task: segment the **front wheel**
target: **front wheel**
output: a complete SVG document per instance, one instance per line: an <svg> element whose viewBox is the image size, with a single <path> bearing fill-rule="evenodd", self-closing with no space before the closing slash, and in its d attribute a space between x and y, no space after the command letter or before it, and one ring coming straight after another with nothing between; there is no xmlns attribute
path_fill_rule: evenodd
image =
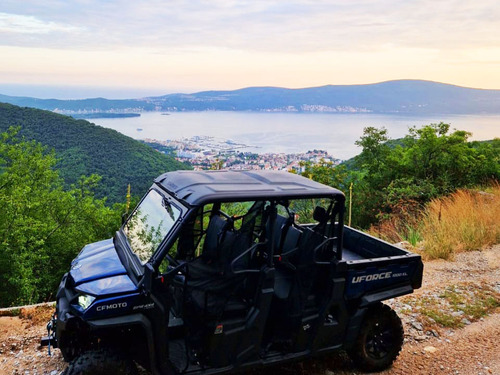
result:
<svg viewBox="0 0 500 375"><path fill-rule="evenodd" d="M137 375L137 369L135 365L131 360L126 358L118 353L113 351L101 350L94 350L83 353L71 362L63 373L63 375L107 375L111 374L124 375Z"/></svg>
<svg viewBox="0 0 500 375"><path fill-rule="evenodd" d="M403 345L404 333L401 321L398 315L388 306L380 303L369 309L365 317L354 346L349 351L349 355L358 367L365 371L381 371L391 366L399 354Z"/></svg>

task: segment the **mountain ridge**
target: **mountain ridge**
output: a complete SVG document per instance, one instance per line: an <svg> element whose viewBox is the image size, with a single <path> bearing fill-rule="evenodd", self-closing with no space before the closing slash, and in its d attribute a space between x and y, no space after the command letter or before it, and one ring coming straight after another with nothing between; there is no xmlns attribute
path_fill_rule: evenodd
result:
<svg viewBox="0 0 500 375"><path fill-rule="evenodd" d="M393 80L370 84L342 85L327 85L304 88L287 88L268 86L247 87L234 90L211 90L192 93L178 93L134 99L114 99L96 98L67 100L55 99L41 99L26 97L16 97L0 95L0 101L17 105L49 110L69 114L75 113L114 112L124 113L150 111L235 111L356 113L411 114L421 115L436 114L500 114L500 90L472 88L432 81L418 80Z"/></svg>

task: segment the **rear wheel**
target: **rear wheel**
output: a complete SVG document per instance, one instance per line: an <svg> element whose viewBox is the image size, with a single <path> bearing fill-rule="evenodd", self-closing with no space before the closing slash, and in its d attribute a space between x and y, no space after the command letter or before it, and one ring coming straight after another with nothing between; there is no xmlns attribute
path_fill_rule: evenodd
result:
<svg viewBox="0 0 500 375"><path fill-rule="evenodd" d="M381 304L377 304L368 311L356 340L355 344L349 351L349 355L360 369L367 371L380 371L390 367L401 351L404 338L404 333L401 321L397 314L389 306Z"/></svg>
<svg viewBox="0 0 500 375"><path fill-rule="evenodd" d="M133 361L116 352L105 350L94 350L83 353L71 362L63 373L63 375L106 375L110 374L125 375L137 375L137 369Z"/></svg>

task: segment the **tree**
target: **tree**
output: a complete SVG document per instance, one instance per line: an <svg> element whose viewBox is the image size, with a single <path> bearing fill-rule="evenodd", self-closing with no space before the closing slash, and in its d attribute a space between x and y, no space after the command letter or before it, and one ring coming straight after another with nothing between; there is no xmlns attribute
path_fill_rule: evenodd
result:
<svg viewBox="0 0 500 375"><path fill-rule="evenodd" d="M367 174L370 178L375 179L382 173L386 172L386 167L387 159L390 153L390 148L387 143L388 139L387 132L385 128L378 129L373 127L368 127L364 129L364 134L355 144L362 147L363 149L357 160L358 166L365 170Z"/></svg>
<svg viewBox="0 0 500 375"><path fill-rule="evenodd" d="M0 134L0 209L2 213L0 217L0 303L4 306L20 303L33 303L53 297L62 274L67 270L70 262L86 243L110 237L120 222L120 212L105 206L105 200L94 199L94 193L99 181L99 176L83 177L66 192L63 187L63 182L54 168L56 159L53 151L49 151L37 142L20 140L16 138L17 129L10 128L7 132Z"/></svg>
<svg viewBox="0 0 500 375"><path fill-rule="evenodd" d="M317 164L309 161L300 162L300 166L304 168L304 172L301 173L301 175L312 179L323 184L331 186L344 191L348 186L347 178L348 176L347 168L343 165L337 165L332 162L321 159Z"/></svg>
<svg viewBox="0 0 500 375"><path fill-rule="evenodd" d="M476 185L500 178L500 165L499 161L500 141L496 140L486 143L472 143L467 141L471 134L460 130L450 131L450 124L441 123L424 126L420 128L411 128L408 135L401 141L388 140L386 129L365 128L364 135L355 143L363 147L361 154L355 160L359 175L358 190L361 190L356 204L362 206L362 216L357 218L357 223L365 227L377 219L396 212L412 210L433 198L450 193L460 188Z"/></svg>
<svg viewBox="0 0 500 375"><path fill-rule="evenodd" d="M500 180L500 139L484 142L468 142L471 133L459 130L450 131L450 124L440 123L427 125L420 128L410 128L409 133L404 139L390 141L386 129L382 128L367 127L356 144L362 147L362 152L352 160L338 166L322 161L315 163L306 162L301 165L306 168L302 174L319 182L338 188L346 193L353 182L353 194L352 217L354 226L367 227L379 220L392 215L412 216L426 203L433 198L450 193L461 188Z"/></svg>

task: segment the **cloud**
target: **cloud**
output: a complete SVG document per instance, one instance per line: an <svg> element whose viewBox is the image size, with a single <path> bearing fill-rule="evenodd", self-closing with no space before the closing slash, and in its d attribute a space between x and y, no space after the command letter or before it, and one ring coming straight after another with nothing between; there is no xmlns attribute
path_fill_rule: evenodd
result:
<svg viewBox="0 0 500 375"><path fill-rule="evenodd" d="M70 25L53 22L47 22L32 16L4 13L0 12L0 32L14 34L47 34L55 32L71 32L78 31L81 29Z"/></svg>
<svg viewBox="0 0 500 375"><path fill-rule="evenodd" d="M41 84L73 80L80 85L92 81L97 83L170 87L195 86L201 88L241 87L256 84L300 87L333 83L365 83L397 78L416 78L437 80L479 87L498 87L498 73L495 69L500 43L500 6L497 0L351 0L189 0L105 0L1 0L0 5L0 78L14 82L29 77ZM481 73L480 81L472 79Z"/></svg>
<svg viewBox="0 0 500 375"><path fill-rule="evenodd" d="M371 50L390 43L404 47L451 49L472 46L495 46L500 44L500 32L499 28L500 10L496 0L471 1L443 0L438 2L429 0L403 1L388 0L326 1L316 0L275 1L173 0L168 1L154 0L143 1L115 0L106 1L88 0L71 1L51 0L42 3L37 0L7 0L4 6L12 15L4 12L0 22L4 29L20 35L0 38L0 44L23 46L44 46L56 48L99 49L136 47L155 48L168 51L172 49L206 47L296 53L323 50ZM41 34L30 38L23 38L22 33ZM60 32L65 36L46 37Z"/></svg>

